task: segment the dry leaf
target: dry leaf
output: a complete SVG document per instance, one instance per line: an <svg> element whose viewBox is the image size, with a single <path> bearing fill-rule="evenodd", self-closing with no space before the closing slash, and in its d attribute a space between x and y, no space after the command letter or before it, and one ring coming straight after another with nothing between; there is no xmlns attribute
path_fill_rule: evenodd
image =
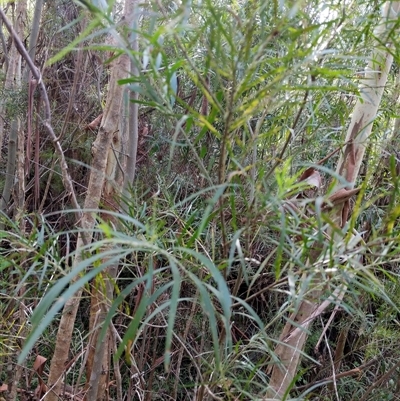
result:
<svg viewBox="0 0 400 401"><path fill-rule="evenodd" d="M38 354L33 365L33 369L37 374L39 380L39 384L37 388L36 388L34 392L38 399L41 399L44 394L46 393L47 389L47 387L43 380L41 376L42 376L44 368L45 363L48 359Z"/></svg>
<svg viewBox="0 0 400 401"><path fill-rule="evenodd" d="M33 369L40 375L43 373L44 365L47 360L48 359L40 355L37 355L36 359L33 366Z"/></svg>
<svg viewBox="0 0 400 401"><path fill-rule="evenodd" d="M90 123L85 127L85 130L94 130L99 127L100 124L103 116L103 113L102 113L97 117Z"/></svg>
<svg viewBox="0 0 400 401"><path fill-rule="evenodd" d="M320 173L316 170L314 170L311 175L310 175L306 178L303 181L309 185L317 188L321 188L322 184L322 179Z"/></svg>

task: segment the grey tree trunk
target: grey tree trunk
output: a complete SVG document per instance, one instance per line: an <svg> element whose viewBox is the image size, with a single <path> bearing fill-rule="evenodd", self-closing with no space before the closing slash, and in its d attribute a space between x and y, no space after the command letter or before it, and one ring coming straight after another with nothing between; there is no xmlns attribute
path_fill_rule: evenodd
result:
<svg viewBox="0 0 400 401"><path fill-rule="evenodd" d="M131 102L129 107L128 130L127 148L125 173L123 187L123 195L126 200L129 196L129 189L133 184L135 176L137 156L138 140L138 104L133 101L138 100L138 92L132 92L130 98ZM136 6L137 0L133 0L132 3L130 12L135 14L132 19L133 19L132 29L136 30L139 24L139 15ZM133 53L137 53L139 49L138 39L136 33L131 33L131 45ZM135 60L131 59L131 67L130 71L132 76L135 77L139 76L139 71Z"/></svg>
<svg viewBox="0 0 400 401"><path fill-rule="evenodd" d="M4 132L5 122L11 117L10 126L11 127L9 140L8 157L5 185L3 189L2 199L0 203L0 210L5 212L11 197L11 191L15 181L16 155L15 147L17 143L18 132L20 128L19 119L15 116L10 116L7 110L7 102L11 102L11 92L21 91L21 67L22 59L13 40L9 54L8 67L4 84L4 90L6 94L10 94L4 99L0 100L0 147L4 140ZM19 38L23 39L24 32L23 31L26 18L26 0L21 0L16 3L14 28ZM16 109L13 106L12 110Z"/></svg>
<svg viewBox="0 0 400 401"><path fill-rule="evenodd" d="M23 210L25 195L24 190L25 180L23 168L24 142L24 134L21 129L19 116L10 114L16 109L15 107L11 110L7 110L7 104L2 103L0 107L0 112L2 116L0 124L0 145L3 142L4 136L5 119L10 121L10 125L7 169L6 174L6 181L1 202L1 210L5 212L11 197L11 192L16 182L16 196L14 199L14 206L17 211L16 219L19 219L19 212ZM23 38L26 21L27 0L19 0L15 5L15 13L14 28L17 38L14 38L9 55L8 66L4 88L10 94L21 91L21 70L22 58L16 46L15 40ZM18 394L18 387L22 374L22 366L16 364L15 360L19 354L18 349L19 347L17 343L13 343L10 348L14 348L15 354L10 354L7 368L8 372L8 386L7 401L16 401ZM19 330L19 335L24 336L25 331L23 328L25 323L21 314L19 322L19 327L16 327L12 330ZM18 306L14 300L9 307L16 310L18 307L21 313L23 308L23 301ZM20 169L22 159L22 173ZM22 147L22 155L20 156L21 149Z"/></svg>
<svg viewBox="0 0 400 401"><path fill-rule="evenodd" d="M12 188L15 180L16 158L17 139L18 131L18 126L15 121L11 124L8 142L7 162L5 182L2 195L0 202L0 209L3 213L7 214L7 210L11 196ZM3 222L0 222L0 228L3 230L4 226Z"/></svg>
<svg viewBox="0 0 400 401"><path fill-rule="evenodd" d="M29 44L28 51L29 57L34 61L35 59L37 42L40 28L41 17L42 13L43 5L43 0L36 0L34 14L30 34ZM24 77L23 78L24 82L28 82L29 73L29 69L27 68L24 73Z"/></svg>

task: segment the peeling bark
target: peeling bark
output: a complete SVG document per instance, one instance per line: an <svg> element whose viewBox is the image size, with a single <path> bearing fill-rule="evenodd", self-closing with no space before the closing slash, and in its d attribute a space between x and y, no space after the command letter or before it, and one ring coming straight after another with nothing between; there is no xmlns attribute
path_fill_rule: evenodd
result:
<svg viewBox="0 0 400 401"><path fill-rule="evenodd" d="M87 193L84 205L84 210L95 209L99 207L106 175L107 159L107 155L109 155L113 138L118 129L120 108L123 90L122 86L118 85L118 81L126 77L129 70L129 57L125 54L113 61L106 104L100 128L96 139L92 146L93 158ZM48 384L50 390L47 394L45 400L48 401L54 401L58 400L61 393L61 379L65 371L65 366L68 360L68 355L72 338L72 334L82 292L81 290L65 303L57 335L56 346L51 363ZM82 228L86 231L79 236L77 244L77 250L74 262L75 267L84 257L79 250L86 243L90 243L92 239L92 233L95 223L95 219L92 212L84 212L81 223Z"/></svg>
<svg viewBox="0 0 400 401"><path fill-rule="evenodd" d="M97 317L95 326L91 328L91 341L92 346L89 350L87 369L87 375L89 379L86 400L93 401L106 400L109 377L112 346L111 342L113 337L109 328L104 338L99 338L100 331L103 326L113 298L114 292L113 280L117 277L118 265L114 264L106 268L96 279L98 285L92 286L91 313ZM107 151L105 171L104 184L102 189L104 208L113 211L119 211L117 200L121 196L123 188L123 179L126 178L126 173L123 169L124 163L123 133L120 127L127 124L125 120L121 123L123 103L123 87L113 87L106 102L113 103L114 114L107 113L103 117L103 122L108 125L111 141ZM126 27L131 28L134 17L134 11L135 1L125 1L124 22ZM129 75L132 62L125 53L120 57L118 69L124 76ZM110 215L104 214L101 219L109 222L112 227L118 227L118 221ZM100 251L105 251L110 247L104 247ZM136 111L136 128L137 132L137 109ZM95 142L93 150L97 151ZM130 134L136 135L134 130ZM137 152L134 148L134 157ZM132 153L132 148L127 151Z"/></svg>

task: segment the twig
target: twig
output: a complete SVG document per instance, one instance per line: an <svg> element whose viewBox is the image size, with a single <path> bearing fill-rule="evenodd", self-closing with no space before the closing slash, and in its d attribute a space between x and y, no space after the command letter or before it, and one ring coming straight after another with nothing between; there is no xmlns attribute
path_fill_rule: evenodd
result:
<svg viewBox="0 0 400 401"><path fill-rule="evenodd" d="M336 371L333 357L327 335L326 334L326 327L330 327L328 326L327 325L324 329L324 336L327 348L332 366L332 380L335 393L337 401L340 401L340 398L338 394L337 385ZM323 321L321 317L320 318L323 327Z"/></svg>
<svg viewBox="0 0 400 401"><path fill-rule="evenodd" d="M344 377L360 375L362 371L377 362L377 358L373 358L373 359L364 364L357 367L348 371L335 374L335 379L339 379ZM304 391L310 388L315 386L327 384L334 380L334 376L330 376L321 380L301 386L296 387L294 390L300 391Z"/></svg>
<svg viewBox="0 0 400 401"><path fill-rule="evenodd" d="M370 386L359 401L367 401L368 398L371 392L380 385L389 380L392 375L393 375L400 365L400 361L398 361L389 371L385 373L375 382Z"/></svg>
<svg viewBox="0 0 400 401"><path fill-rule="evenodd" d="M265 176L264 180L267 180L275 170L282 161L284 155L286 151L286 150L290 143L295 131L294 131L301 116L307 101L308 95L308 90L305 94L301 105L296 116L292 125L290 134L287 138L274 164Z"/></svg>

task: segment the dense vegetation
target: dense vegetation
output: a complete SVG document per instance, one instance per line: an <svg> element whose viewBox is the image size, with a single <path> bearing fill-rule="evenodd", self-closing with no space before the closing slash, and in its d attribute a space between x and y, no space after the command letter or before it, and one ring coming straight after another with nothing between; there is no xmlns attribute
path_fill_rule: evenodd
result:
<svg viewBox="0 0 400 401"><path fill-rule="evenodd" d="M399 186L400 2L340 1L147 1L130 0L118 1L18 0L0 3L1 34L0 129L1 150L0 291L0 391L6 400L56 399L118 400L397 400L400 394L399 307Z"/></svg>

